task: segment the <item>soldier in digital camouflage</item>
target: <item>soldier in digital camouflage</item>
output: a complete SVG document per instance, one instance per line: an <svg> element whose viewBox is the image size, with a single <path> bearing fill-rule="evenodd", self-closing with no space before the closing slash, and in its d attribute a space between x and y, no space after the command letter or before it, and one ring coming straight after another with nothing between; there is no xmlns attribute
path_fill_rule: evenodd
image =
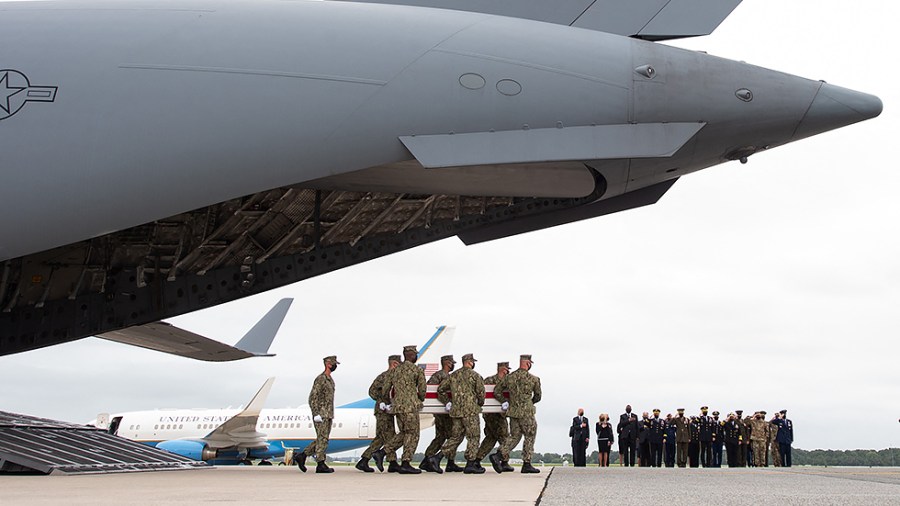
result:
<svg viewBox="0 0 900 506"><path fill-rule="evenodd" d="M500 450L489 457L493 468L498 474L508 467L509 453L524 435L524 440L522 453L523 465L521 469L521 473L540 473L531 463L537 428L537 423L535 417L535 404L540 401L542 396L540 379L529 372L533 364L531 355L520 355L520 368L508 375L495 385L495 392L508 393L509 401L502 403L510 422L510 436Z"/></svg>
<svg viewBox="0 0 900 506"><path fill-rule="evenodd" d="M483 474L485 470L476 459L480 434L480 415L485 398L484 379L474 369L476 360L472 354L467 354L462 357L463 367L441 383L438 389L438 400L447 407L452 423L451 437L447 440L442 449L442 455L448 459L446 472L462 471L466 474ZM455 464L454 459L458 448L465 436L467 443L465 456L467 463L464 470ZM440 468L441 454L433 458L433 467Z"/></svg>
<svg viewBox="0 0 900 506"><path fill-rule="evenodd" d="M383 390L387 376L399 365L401 360L400 355L390 355L388 359L388 368L377 376L370 386L368 391L369 397L375 401L374 413L376 421L376 436L364 452L355 467L364 472L375 472L368 464L370 458L374 457L379 471L384 472L383 463L385 456L383 445L396 436L394 429L394 418L389 409L390 399L387 392ZM391 460L396 461L395 451Z"/></svg>
<svg viewBox="0 0 900 506"><path fill-rule="evenodd" d="M384 392L392 393L391 406L400 432L391 440L385 444L384 450L388 456L389 462L388 472L397 472L401 474L420 474L421 470L411 466L410 462L413 457L419 441L419 412L422 408L426 393L426 383L423 370L415 364L419 355L415 346L407 346L403 348L404 362L385 377ZM402 464L398 465L393 454L399 446L403 446Z"/></svg>
<svg viewBox="0 0 900 506"><path fill-rule="evenodd" d="M753 456L754 467L767 467L766 458L766 446L768 442L769 434L769 429L770 423L765 418L765 411L758 411L750 422L751 433L750 437Z"/></svg>
<svg viewBox="0 0 900 506"><path fill-rule="evenodd" d="M475 459L479 462L485 458L498 443L501 447L505 443L509 436L509 426L506 413L483 413L484 429L484 438L481 443ZM499 362L497 365L497 374L485 378L484 385L495 385L509 374L509 362ZM507 402L501 391L495 394L495 399L500 403ZM513 471L512 467L507 464L504 471Z"/></svg>
<svg viewBox="0 0 900 506"><path fill-rule="evenodd" d="M444 444L450 438L452 431L452 421L450 417L446 412L441 414L433 414L434 418L435 436L425 451L425 455L419 467L421 469L430 472L442 473L441 468L432 465L433 461L432 457L439 455ZM446 355L441 358L441 369L431 376L427 381L427 385L440 385L442 382L450 377L450 373L454 370L456 363L452 355Z"/></svg>
<svg viewBox="0 0 900 506"><path fill-rule="evenodd" d="M325 368L323 373L315 378L308 400L313 419L316 435L316 441L307 446L305 450L294 458L301 471L306 472L305 462L307 457L314 454L317 462L316 473L331 473L335 471L326 465L325 461L327 448L334 415L334 403L335 385L331 376L339 363L336 356L328 356L323 359Z"/></svg>

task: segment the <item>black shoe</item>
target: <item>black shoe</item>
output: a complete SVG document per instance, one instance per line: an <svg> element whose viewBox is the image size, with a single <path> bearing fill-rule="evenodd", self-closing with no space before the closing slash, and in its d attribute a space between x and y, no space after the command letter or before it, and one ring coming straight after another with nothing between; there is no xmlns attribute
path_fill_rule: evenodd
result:
<svg viewBox="0 0 900 506"><path fill-rule="evenodd" d="M383 449L379 449L372 454L372 457L375 461L376 466L380 472L384 472L384 466L383 464L385 456L385 452Z"/></svg>
<svg viewBox="0 0 900 506"><path fill-rule="evenodd" d="M388 471L390 473L398 473L400 469L401 466L395 461L391 461L389 462Z"/></svg>
<svg viewBox="0 0 900 506"><path fill-rule="evenodd" d="M293 458L294 462L298 467L304 474L307 470L306 464L305 464L307 456L304 451L298 454L294 454Z"/></svg>
<svg viewBox="0 0 900 506"><path fill-rule="evenodd" d="M334 469L331 468L326 465L325 461L318 461L315 473L333 473Z"/></svg>
<svg viewBox="0 0 900 506"><path fill-rule="evenodd" d="M526 474L540 473L540 470L534 468L530 462L524 462L522 467L521 469L521 473Z"/></svg>
<svg viewBox="0 0 900 506"><path fill-rule="evenodd" d="M359 470L368 473L372 473L375 471L369 465L369 458L361 458L354 467Z"/></svg>
<svg viewBox="0 0 900 506"><path fill-rule="evenodd" d="M403 461L401 465L398 470L399 474L421 474L421 470L411 466L409 461Z"/></svg>
<svg viewBox="0 0 900 506"><path fill-rule="evenodd" d="M513 467L509 465L508 461L502 461L501 464L501 468L503 472L514 472L514 468Z"/></svg>
<svg viewBox="0 0 900 506"><path fill-rule="evenodd" d="M448 459L448 462L445 468L446 473L447 472L462 472L464 469L461 467L455 464L456 463L452 459Z"/></svg>
<svg viewBox="0 0 900 506"><path fill-rule="evenodd" d="M473 460L469 460L466 465L463 471L464 474L482 474L486 471L482 468L478 468L477 461Z"/></svg>
<svg viewBox="0 0 900 506"><path fill-rule="evenodd" d="M500 473L504 472L501 463L501 457L498 453L494 453L489 456L489 460L493 468L496 473Z"/></svg>
<svg viewBox="0 0 900 506"><path fill-rule="evenodd" d="M441 463L443 456L439 453L430 458L433 472L439 474L443 474L444 471L441 467Z"/></svg>
<svg viewBox="0 0 900 506"><path fill-rule="evenodd" d="M425 456L422 460L418 467L421 470L428 472L434 472L432 460L429 456Z"/></svg>
<svg viewBox="0 0 900 506"><path fill-rule="evenodd" d="M476 468L481 470L480 474L485 471L485 468L482 466L481 461L476 459L474 462L475 462L475 466Z"/></svg>

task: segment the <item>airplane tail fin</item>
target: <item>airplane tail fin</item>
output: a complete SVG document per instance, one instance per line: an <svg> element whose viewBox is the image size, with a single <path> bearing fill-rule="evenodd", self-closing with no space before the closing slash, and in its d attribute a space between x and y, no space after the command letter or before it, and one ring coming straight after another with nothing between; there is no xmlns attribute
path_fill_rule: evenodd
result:
<svg viewBox="0 0 900 506"><path fill-rule="evenodd" d="M273 356L268 351L293 301L293 298L286 298L281 300L238 341L234 347L256 356Z"/></svg>
<svg viewBox="0 0 900 506"><path fill-rule="evenodd" d="M265 438L263 434L256 432L256 427L259 416L274 382L275 378L270 376L243 410L223 423L203 438L213 447L246 446L262 446Z"/></svg>

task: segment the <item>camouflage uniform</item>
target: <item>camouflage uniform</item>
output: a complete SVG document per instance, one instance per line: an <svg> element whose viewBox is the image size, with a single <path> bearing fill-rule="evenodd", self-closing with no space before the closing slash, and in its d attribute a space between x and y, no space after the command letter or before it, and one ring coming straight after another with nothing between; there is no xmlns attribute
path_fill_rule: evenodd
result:
<svg viewBox="0 0 900 506"><path fill-rule="evenodd" d="M422 408L426 392L426 383L423 370L413 362L405 361L386 376L383 391L389 393L393 391L391 404L399 429L399 433L386 443L384 448L390 462L396 461L396 456L391 457L398 447L403 446L402 462L407 462L411 460L418 445L420 432L419 412Z"/></svg>
<svg viewBox="0 0 900 506"><path fill-rule="evenodd" d="M430 457L439 453L447 440L451 437L452 429L452 421L449 415L445 414L434 414L435 435L425 452L425 457ZM444 381L450 377L450 373L446 372L442 368L429 378L426 385L439 385ZM442 357L442 366L444 361L446 357Z"/></svg>
<svg viewBox="0 0 900 506"><path fill-rule="evenodd" d="M483 413L484 426L484 438L481 443L476 456L476 460L483 460L493 448L495 444L503 445L509 437L509 427L507 417L505 413ZM496 385L500 379L499 373L485 378L484 385ZM505 401L501 391L495 398L501 403ZM509 363L500 363L506 365L507 368Z"/></svg>
<svg viewBox="0 0 900 506"><path fill-rule="evenodd" d="M753 417L750 422L751 433L750 437L752 448L754 465L757 467L764 467L766 464L766 446L769 436L769 423L765 419Z"/></svg>
<svg viewBox="0 0 900 506"><path fill-rule="evenodd" d="M464 367L453 373L439 385L438 397L441 403L447 404L451 399L448 394L452 395L452 402L449 415L452 420L452 428L451 437L447 440L442 449L443 455L450 461L454 460L457 450L464 437L467 441L465 456L467 461L475 461L478 449L480 430L480 420L479 415L484 402L485 393L483 377L472 368Z"/></svg>
<svg viewBox="0 0 900 506"><path fill-rule="evenodd" d="M776 467L782 467L782 460L779 445L777 441L777 436L779 429L779 424L774 423L774 419L770 424L769 433L770 434L768 443L771 448L772 463Z"/></svg>
<svg viewBox="0 0 900 506"><path fill-rule="evenodd" d="M370 397L375 401L374 413L376 421L376 436L362 455L362 458L367 459L371 458L373 453L379 449L396 436L394 429L394 416L380 409L379 403L390 404L390 399L387 394L383 389L387 377L392 371L392 369L388 369L378 375L371 385L368 392ZM396 461L396 452L392 451L388 458L389 461Z"/></svg>
<svg viewBox="0 0 900 506"><path fill-rule="evenodd" d="M331 377L322 372L314 381L308 400L312 416L320 416L322 421L313 424L316 432L316 441L307 446L303 453L307 456L315 454L316 462L324 462L334 415L334 402L335 384Z"/></svg>
<svg viewBox="0 0 900 506"><path fill-rule="evenodd" d="M534 404L540 401L542 396L540 380L537 376L531 374L525 369L520 368L506 376L495 385L495 392L509 392L509 407L507 414L510 424L510 436L499 451L502 461L508 461L510 451L517 446L524 435L522 458L524 462L530 463L532 457L537 428Z"/></svg>

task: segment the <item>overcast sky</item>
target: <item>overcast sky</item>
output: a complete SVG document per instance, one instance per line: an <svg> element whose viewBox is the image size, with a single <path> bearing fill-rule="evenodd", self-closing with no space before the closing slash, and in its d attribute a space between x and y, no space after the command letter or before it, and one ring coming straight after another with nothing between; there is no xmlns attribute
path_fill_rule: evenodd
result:
<svg viewBox="0 0 900 506"><path fill-rule="evenodd" d="M388 354L400 352L402 345L423 343L438 324L457 325L454 353L475 353L481 374L492 374L496 360L515 360L520 353L532 353L545 396L539 405L537 451L569 451L567 426L580 405L592 419L603 411L617 417L630 402L638 412L658 407L665 413L683 407L695 414L704 403L722 412L789 409L795 424L795 447L844 449L900 447L900 233L900 173L894 148L898 145L896 34L899 4L880 0L745 0L712 36L682 42L678 45L878 95L886 106L879 118L755 155L744 166L734 161L682 178L657 205L472 247L453 238L172 320L175 324L231 344L236 341L277 299L289 296L296 300L272 348L278 357L219 364L204 363L93 339L0 358L0 409L72 421L90 421L98 412L177 407L223 407L246 403L270 374L278 377L266 406L283 407L304 403L323 356L337 354L342 364L335 374L338 403L360 400Z"/></svg>

